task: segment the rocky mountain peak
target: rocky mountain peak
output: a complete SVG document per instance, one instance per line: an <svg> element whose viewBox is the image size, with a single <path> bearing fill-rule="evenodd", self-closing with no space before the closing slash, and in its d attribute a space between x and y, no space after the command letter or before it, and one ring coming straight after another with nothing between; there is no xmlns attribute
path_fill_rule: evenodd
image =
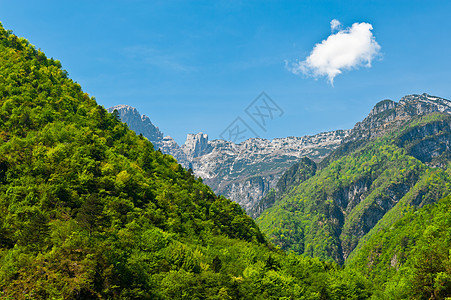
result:
<svg viewBox="0 0 451 300"><path fill-rule="evenodd" d="M170 136L166 136L162 139L160 149L164 154L169 154L173 156L177 161L180 164L184 167L187 168L191 167L190 163L186 156L186 155L181 148L174 139Z"/></svg>
<svg viewBox="0 0 451 300"><path fill-rule="evenodd" d="M172 137L168 136L163 138L161 132L156 137L149 131L144 130L145 124L152 124L145 115L141 117L135 108L125 105L119 105L108 109L109 112L117 110L122 121L127 123L129 127L137 133L141 133L151 141L165 154L171 154L184 168L191 168L196 176L200 176L216 193L221 194L240 204L245 210L250 210L275 184L284 171L299 161L302 157L307 156L318 161L325 157L328 153L337 148L348 135L350 130L340 130L322 133L312 136L277 138L270 140L259 138L252 138L237 144L230 141L218 140L209 141L208 135L201 132L196 134L188 134L185 144L180 147Z"/></svg>
<svg viewBox="0 0 451 300"><path fill-rule="evenodd" d="M366 118L362 121L357 123L352 130L351 134L347 140L354 140L364 138L370 138L380 136L390 131L400 127L413 117L424 115L436 112L448 113L451 114L451 101L425 93L420 95L414 94L405 96L397 103L391 100L384 100L380 102L374 107Z"/></svg>
<svg viewBox="0 0 451 300"><path fill-rule="evenodd" d="M141 116L137 109L133 107L126 105L121 104L108 108L107 111L111 113L116 110L119 114L121 121L126 123L129 127L131 129L137 133L135 134L141 134L151 141L156 149L157 149L161 146L161 142L163 138L163 133L151 122L150 118L145 115Z"/></svg>
<svg viewBox="0 0 451 300"><path fill-rule="evenodd" d="M201 132L200 133L194 134L188 134L185 143L182 147L183 152L185 153L189 160L200 156L207 153L208 151L211 147L209 147L208 139L208 135Z"/></svg>
<svg viewBox="0 0 451 300"><path fill-rule="evenodd" d="M387 110L392 109L396 107L397 103L392 100L388 99L381 101L375 105L371 111L370 110L369 116L373 116L383 112Z"/></svg>

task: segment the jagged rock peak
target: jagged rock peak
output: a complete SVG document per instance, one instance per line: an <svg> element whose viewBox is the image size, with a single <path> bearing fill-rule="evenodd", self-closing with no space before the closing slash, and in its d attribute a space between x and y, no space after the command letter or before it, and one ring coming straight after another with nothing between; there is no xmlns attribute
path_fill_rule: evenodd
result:
<svg viewBox="0 0 451 300"><path fill-rule="evenodd" d="M106 109L111 113L116 109L119 114L119 116L122 122L124 122L134 131L138 134L141 134L154 144L155 148L159 148L161 142L163 138L163 134L158 127L153 124L149 118L145 115L141 115L136 108L126 105L121 104Z"/></svg>
<svg viewBox="0 0 451 300"><path fill-rule="evenodd" d="M162 153L172 155L183 167L192 169L195 176L200 177L217 193L225 196L238 203L247 210L251 209L271 188L275 187L277 181L284 171L299 161L300 157L307 156L315 160L321 160L331 151L337 148L349 134L350 130L339 130L331 132L326 132L311 136L276 138L271 140L259 138L252 138L237 144L231 141L219 140L209 141L208 135L201 132L196 134L188 134L185 143L181 148L171 136L161 137L155 145ZM141 117L135 108L125 105L118 105L107 110L111 112L116 109L119 113L122 121L126 122L136 133L140 133L139 128L143 128L143 119L150 122L146 116Z"/></svg>
<svg viewBox="0 0 451 300"><path fill-rule="evenodd" d="M202 155L206 153L209 148L211 148L208 142L208 135L201 132L200 133L194 134L188 134L185 143L182 147L183 151L184 151L188 158L195 158Z"/></svg>
<svg viewBox="0 0 451 300"><path fill-rule="evenodd" d="M170 136L165 136L162 140L163 143L166 143L171 145L175 145L177 144L175 140Z"/></svg>
<svg viewBox="0 0 451 300"><path fill-rule="evenodd" d="M397 103L392 100L388 99L381 101L375 105L373 109L370 111L369 116L371 116L376 115L385 111L396 107Z"/></svg>
<svg viewBox="0 0 451 300"><path fill-rule="evenodd" d="M169 154L173 156L177 161L179 163L184 167L186 168L190 168L190 163L187 158L185 153L183 152L181 148L174 139L170 136L165 136L161 141L160 145L160 150L165 154Z"/></svg>
<svg viewBox="0 0 451 300"><path fill-rule="evenodd" d="M363 121L356 123L347 141L363 138L371 138L383 135L388 131L395 130L400 127L413 117L425 115L436 112L446 113L451 114L451 101L425 93L420 95L414 94L405 96L397 103L391 100L384 100L380 102L373 108L369 114Z"/></svg>
<svg viewBox="0 0 451 300"><path fill-rule="evenodd" d="M107 111L111 113L112 112L115 110L122 111L120 110L127 111L131 111L133 114L138 113L137 109L131 106L123 104L120 104L109 108L107 108Z"/></svg>
<svg viewBox="0 0 451 300"><path fill-rule="evenodd" d="M450 102L450 101L440 97L430 95L426 93L424 93L420 95L418 94L413 94L407 95L401 98L399 102L400 104L409 102L413 101L434 102L439 102L443 100L447 101L445 102Z"/></svg>
<svg viewBox="0 0 451 300"><path fill-rule="evenodd" d="M374 116L391 109L396 109L397 113L400 114L417 115L426 114L437 111L442 112L451 113L451 101L440 97L430 95L426 93L420 95L416 94L407 95L401 98L399 102L397 103L389 99L381 101L375 105L369 114L367 118ZM407 106L409 109L406 111Z"/></svg>

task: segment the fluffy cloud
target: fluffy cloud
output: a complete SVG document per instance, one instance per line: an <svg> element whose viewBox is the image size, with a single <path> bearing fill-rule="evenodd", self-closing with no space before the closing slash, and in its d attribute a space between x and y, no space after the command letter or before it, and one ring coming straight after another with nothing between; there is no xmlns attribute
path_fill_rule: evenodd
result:
<svg viewBox="0 0 451 300"><path fill-rule="evenodd" d="M330 22L331 28L331 30L332 32L341 27L341 23L338 20L334 19Z"/></svg>
<svg viewBox="0 0 451 300"><path fill-rule="evenodd" d="M325 40L315 45L309 56L303 61L296 63L289 68L293 73L297 74L302 73L308 76L316 77L327 76L331 84L333 85L334 78L344 70L348 70L362 66L371 67L372 60L378 55L381 48L375 39L371 30L373 29L372 25L367 23L355 23L349 28L344 29L332 34ZM331 25L332 30L337 29L342 24L337 20L332 20Z"/></svg>

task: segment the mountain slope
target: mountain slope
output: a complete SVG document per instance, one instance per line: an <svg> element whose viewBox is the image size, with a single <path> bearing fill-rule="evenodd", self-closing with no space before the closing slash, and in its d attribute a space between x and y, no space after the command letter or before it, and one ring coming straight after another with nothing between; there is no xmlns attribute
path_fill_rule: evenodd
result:
<svg viewBox="0 0 451 300"><path fill-rule="evenodd" d="M356 274L342 272L335 265L277 251L267 243L252 219L235 203L216 195L171 157L154 150L150 142L136 134L82 91L81 87L68 78L58 61L50 59L27 42L4 30L0 24L0 297L7 299L272 299L284 298L339 299L351 294L361 298L371 295L369 283Z"/></svg>
<svg viewBox="0 0 451 300"><path fill-rule="evenodd" d="M405 299L409 298L422 299L447 299L451 294L451 259L448 252L451 247L451 196L415 211L409 211L389 228L382 229L371 238L356 255L353 259L347 262L347 267L360 270L377 285L384 287L385 298L396 299Z"/></svg>
<svg viewBox="0 0 451 300"><path fill-rule="evenodd" d="M300 253L327 258L331 258L340 263L344 262L360 242L362 244L381 228L386 228L400 217L406 209L414 209L436 201L449 194L450 173L445 169L435 168L433 166L446 166L448 162L451 118L442 104L450 105L448 100L424 95L405 96L398 104L386 101L379 103L362 123L358 123L351 132L349 141L340 147L328 157L314 176L299 184L292 186L274 206L265 211L257 221L261 228L273 241L284 249L292 249Z"/></svg>
<svg viewBox="0 0 451 300"><path fill-rule="evenodd" d="M317 166L314 161L311 160L307 157L303 157L299 162L295 164L286 171L281 177L278 181L275 189L273 189L260 200L249 213L251 217L256 218L266 209L272 206L275 202L279 200L293 187L299 184L313 176L316 172Z"/></svg>
<svg viewBox="0 0 451 300"><path fill-rule="evenodd" d="M137 135L141 134L151 142L156 150L160 149L163 153L172 155L177 161L181 165L186 168L189 168L189 162L185 154L172 137L169 136L163 137L163 133L156 127L146 115L140 115L137 109L127 105L117 105L106 110L111 114L116 110L121 121L127 124L129 128L133 130Z"/></svg>

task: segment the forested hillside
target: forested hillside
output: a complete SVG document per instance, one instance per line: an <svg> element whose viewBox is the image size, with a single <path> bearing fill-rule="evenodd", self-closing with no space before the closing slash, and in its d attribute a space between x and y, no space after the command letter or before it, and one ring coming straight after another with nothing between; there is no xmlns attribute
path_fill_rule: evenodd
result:
<svg viewBox="0 0 451 300"><path fill-rule="evenodd" d="M383 229L374 235L356 254L346 267L362 271L372 281L385 289L384 297L392 299L444 299L451 296L451 259L450 255L451 243L451 197L448 196L435 204L430 205L416 211L411 210L402 218L391 226Z"/></svg>
<svg viewBox="0 0 451 300"><path fill-rule="evenodd" d="M50 59L27 42L0 27L0 297L7 299L279 299L319 299L364 298L371 294L369 285L360 275L343 272L335 264L282 252L267 242L254 222L237 204L216 195L172 158L154 150L150 141L136 135L83 91L79 85L71 80L58 61Z"/></svg>
<svg viewBox="0 0 451 300"><path fill-rule="evenodd" d="M286 250L290 250L325 259L332 259L342 264L357 246L367 240L380 229L388 227L406 212L437 201L449 194L451 190L451 176L447 168L449 151L447 147L451 132L451 117L447 114L434 113L412 119L408 124L379 138L372 139L362 144L357 140L358 146L351 151L331 154L337 156L310 178L297 185L292 186L272 207L264 212L257 221L263 230L275 244ZM353 146L344 145L347 150Z"/></svg>

